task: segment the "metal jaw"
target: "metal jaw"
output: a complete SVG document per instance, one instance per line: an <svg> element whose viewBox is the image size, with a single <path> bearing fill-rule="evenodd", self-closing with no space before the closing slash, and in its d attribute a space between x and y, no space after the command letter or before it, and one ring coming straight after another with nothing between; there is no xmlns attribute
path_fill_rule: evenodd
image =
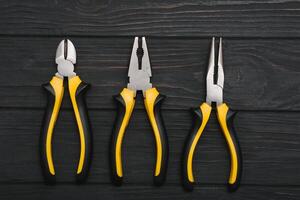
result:
<svg viewBox="0 0 300 200"><path fill-rule="evenodd" d="M212 39L210 56L209 60L208 69L206 80L207 84L206 83L207 89L207 94L206 101L210 106L212 102L216 102L218 106L219 105L223 103L223 95L224 77L223 64L222 43L222 39L221 37L219 42L218 61L218 65L217 80L217 84L214 84L214 78L215 58L215 38L213 37Z"/></svg>
<svg viewBox="0 0 300 200"><path fill-rule="evenodd" d="M76 73L74 71L74 65L76 62L76 50L73 44L70 40L66 39L61 41L57 48L56 55L57 71L56 76L61 77L59 78L67 77L71 77L76 76Z"/></svg>
<svg viewBox="0 0 300 200"><path fill-rule="evenodd" d="M139 90L142 91L144 96L146 90L153 87L150 81L150 77L152 76L151 71L150 61L146 42L145 37L142 37L142 44L143 54L141 64L141 69L139 69L139 62L137 54L137 51L139 47L139 38L135 37L130 61L128 74L129 80L127 87L135 92Z"/></svg>

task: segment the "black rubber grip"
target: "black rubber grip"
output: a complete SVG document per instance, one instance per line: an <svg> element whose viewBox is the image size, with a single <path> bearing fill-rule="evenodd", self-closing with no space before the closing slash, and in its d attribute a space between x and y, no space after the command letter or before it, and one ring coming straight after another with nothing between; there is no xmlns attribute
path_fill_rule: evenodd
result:
<svg viewBox="0 0 300 200"><path fill-rule="evenodd" d="M40 140L39 145L40 143L40 160L42 168L42 173L44 177L46 183L50 184L54 184L56 181L55 175L51 174L49 170L49 164L47 160L46 149L46 141L48 129L54 106L55 102L55 92L53 88L50 83L46 83L48 84L43 84L42 87L46 90L47 94L47 104L45 112L41 129Z"/></svg>
<svg viewBox="0 0 300 200"><path fill-rule="evenodd" d="M119 186L122 184L123 178L117 174L116 158L116 154L117 138L118 138L120 129L125 115L126 109L126 105L124 100L122 96L120 94L113 97L117 105L117 112L115 120L114 125L112 132L111 139L110 153L109 157L110 161L111 177L113 184Z"/></svg>
<svg viewBox="0 0 300 200"><path fill-rule="evenodd" d="M191 129L190 133L186 139L182 156L182 166L181 170L182 174L182 182L184 189L189 190L189 191L193 190L194 182L189 181L188 177L187 168L188 160L188 156L191 146L193 142L202 123L203 118L202 115L200 108L195 108L197 109L193 109L193 126Z"/></svg>
<svg viewBox="0 0 300 200"><path fill-rule="evenodd" d="M242 154L240 146L234 126L234 124L233 122L236 112L235 112L230 109L229 109L227 113L226 120L228 129L234 145L236 150L237 156L237 163L238 165L237 176L236 180L234 184L229 184L228 182L228 190L231 192L233 192L237 190L240 184L240 182L242 174L242 170L243 166L242 165Z"/></svg>
<svg viewBox="0 0 300 200"><path fill-rule="evenodd" d="M82 121L83 130L85 141L85 153L82 171L78 174L76 174L76 179L77 183L81 183L85 182L88 176L91 164L93 152L92 133L89 117L85 99L85 95L88 90L90 86L90 85L84 82L81 82L78 87L76 91L76 100L80 117L81 123Z"/></svg>
<svg viewBox="0 0 300 200"><path fill-rule="evenodd" d="M161 107L163 100L164 102L165 96L160 94L159 94L156 99L154 105L154 114L157 125L159 131L162 148L162 157L160 174L158 176L154 176L154 183L156 186L160 186L165 183L166 178L168 165L169 151L169 146L167 134L163 119L161 113Z"/></svg>

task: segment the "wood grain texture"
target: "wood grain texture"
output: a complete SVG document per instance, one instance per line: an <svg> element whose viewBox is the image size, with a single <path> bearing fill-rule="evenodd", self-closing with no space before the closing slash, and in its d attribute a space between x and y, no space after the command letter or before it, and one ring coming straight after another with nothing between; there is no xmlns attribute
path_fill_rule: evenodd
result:
<svg viewBox="0 0 300 200"><path fill-rule="evenodd" d="M300 185L300 159L299 155L300 149L300 113L248 112L238 112L235 121L236 128L243 152L244 167L242 185L257 185L261 186L268 185L279 186L284 184L289 185ZM1 143L0 152L7 152L2 157L0 164L0 183L12 183L43 182L39 163L38 150L39 133L43 111L39 110L2 110L0 114L0 137ZM131 184L152 185L152 177L155 158L155 147L154 138L144 110L138 110L134 113L126 134L123 146L125 184ZM213 115L197 148L194 160L194 171L196 179L199 184L226 184L229 173L229 156L223 136L220 131L215 115ZM53 145L54 161L57 168L57 177L59 182L73 183L76 169L79 151L79 141L72 111L61 111L55 131ZM108 159L108 150L115 113L109 110L92 110L90 114L94 135L94 157L91 172L88 183L110 183ZM187 111L165 111L163 114L168 132L170 147L169 169L167 179L167 185L180 185L180 159L183 145L192 123L191 113Z"/></svg>
<svg viewBox="0 0 300 200"><path fill-rule="evenodd" d="M66 199L71 198L75 200L100 198L103 199L134 199L141 200L139 199L147 200L158 199L163 200L167 199L182 200L215 199L230 200L254 200L252 199L261 200L279 200L283 199L296 200L300 198L300 187L272 187L268 186L263 188L256 186L243 186L235 193L228 193L224 186L201 186L195 188L194 192L184 192L180 186L166 186L159 188L151 186L131 185L132 186L117 187L109 185L98 184L74 185L69 185L47 186L39 184L27 184L26 186L22 185L1 185L0 190L3 198L8 200L29 199L42 199L46 200L59 199Z"/></svg>
<svg viewBox="0 0 300 200"><path fill-rule="evenodd" d="M252 0L242 1L200 0L153 0L149 1L115 0L98 1L94 0L43 0L11 1L0 0L0 175L0 199L46 199L173 199L208 199L279 200L283 199L300 200L300 67L300 0ZM152 82L167 98L162 108L170 143L170 155L168 175L166 184L160 188L152 186L152 176L155 159L154 139L140 96L126 134L123 146L125 180L123 187L113 187L110 182L108 161L109 141L116 111L112 96L119 93L126 84L128 67L134 35L146 35L153 72ZM94 135L94 145L95 149L91 172L87 184L81 185L74 184L74 174L79 153L79 141L67 91L55 131L53 146L54 161L56 166L58 182L56 186L44 186L40 170L38 149L40 129L46 101L46 96L40 85L49 81L56 71L55 52L58 42L68 36L74 43L77 49L77 62L76 71L84 81L92 84L87 99ZM194 160L194 170L197 183L194 192L188 193L183 190L180 184L180 160L183 144L193 122L189 108L198 106L205 98L205 78L211 36L224 36L224 62L225 77L224 100L230 107L238 112L235 119L235 123L243 154L244 164L243 176L240 189L232 195L225 190L229 169L229 153L214 114L197 148Z"/></svg>
<svg viewBox="0 0 300 200"><path fill-rule="evenodd" d="M262 0L234 1L206 0L198 1L194 0L182 1L178 0L174 1L170 0L164 1L157 0L145 1L133 1L127 0L123 1L109 0L101 1L91 0L87 1L75 0L61 1L63 0L51 1L44 0L36 1L24 1L14 0L8 1L2 0L0 3L0 34L21 35L63 35L118 36L144 35L175 36L206 36L217 35L241 37L295 37L299 36L300 30L298 23L300 18L300 5L299 1L282 0Z"/></svg>
<svg viewBox="0 0 300 200"><path fill-rule="evenodd" d="M287 39L283 40L267 39L228 39L224 38L224 66L225 74L224 101L228 103L232 109L239 110L300 111L300 70L299 66L300 40ZM46 100L40 85L50 80L56 71L55 58L56 46L62 38L58 37L49 38L33 37L0 37L0 43L0 61L5 67L0 67L0 106L5 107L34 108L42 108L45 104ZM152 64L153 74L152 83L158 87L159 91L168 97L164 104L163 109L186 109L197 106L205 99L205 77L210 43L210 39L185 39L151 38L147 39ZM102 109L115 108L111 97L120 92L127 82L127 74L132 45L133 37L123 38L91 38L71 38L77 48L78 62L76 70L85 82L91 83L92 87L87 98L89 108ZM70 108L70 103L65 105Z"/></svg>

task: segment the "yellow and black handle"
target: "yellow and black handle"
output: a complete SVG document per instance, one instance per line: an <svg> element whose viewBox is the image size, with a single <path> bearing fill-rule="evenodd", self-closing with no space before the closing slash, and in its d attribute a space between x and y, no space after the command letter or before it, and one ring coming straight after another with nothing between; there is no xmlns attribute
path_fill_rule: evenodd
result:
<svg viewBox="0 0 300 200"><path fill-rule="evenodd" d="M230 154L231 159L230 160L231 166L229 178L228 183L228 188L230 192L236 191L238 188L240 183L242 172L242 155L240 146L237 137L233 124L233 120L236 113L229 109L229 107L224 103L218 106L217 107L217 114L218 120L225 138L227 143L227 144Z"/></svg>
<svg viewBox="0 0 300 200"><path fill-rule="evenodd" d="M55 170L53 162L52 153L52 142L53 132L58 115L60 108L64 92L63 84L64 80L61 78L54 76L49 83L43 85L43 87L47 92L48 100L46 109L40 135L40 158L42 169L43 174L46 182L51 184L55 182Z"/></svg>
<svg viewBox="0 0 300 200"><path fill-rule="evenodd" d="M190 133L186 140L186 141L183 152L182 159L182 181L184 188L188 190L192 190L195 183L193 172L193 158L197 144L209 119L212 110L211 106L206 103L204 103L198 108L194 109L194 123Z"/></svg>
<svg viewBox="0 0 300 200"><path fill-rule="evenodd" d="M148 117L152 127L155 139L156 145L156 161L154 173L154 184L158 186L162 185L165 181L166 177L168 164L169 148L168 140L166 131L163 119L161 115L161 105L163 101L165 98L165 96L160 94L157 90L156 88L151 88L145 91L145 97L144 102Z"/></svg>
<svg viewBox="0 0 300 200"><path fill-rule="evenodd" d="M43 174L47 183L55 183L55 168L53 163L52 150L52 142L53 132L60 108L63 96L64 90L64 85L63 87L64 79L54 76L50 82L50 83L43 85L46 90L48 94L48 101L45 114L40 137L40 154L42 169ZM88 115L86 106L84 98L84 95L88 88L88 84L82 82L78 76L76 76L69 79L69 90L77 124L78 125L80 140L80 156L76 175L76 179L79 183L85 181L86 177L87 177L90 166L92 150L92 137Z"/></svg>
<svg viewBox="0 0 300 200"><path fill-rule="evenodd" d="M125 88L124 88L120 94L114 97L117 104L117 109L118 109L113 129L111 139L110 156L109 154L111 169L111 174L112 180L115 185L121 185L122 183L123 176L122 157L122 144L125 132L129 122L135 103L135 92L129 89Z"/></svg>
<svg viewBox="0 0 300 200"><path fill-rule="evenodd" d="M79 184L85 182L88 175L91 163L93 150L92 139L92 134L89 117L85 100L85 95L90 85L84 82L82 82L78 75L74 77L68 79L69 92L77 124L79 132L80 144L80 153L79 158L76 175L76 180Z"/></svg>
<svg viewBox="0 0 300 200"><path fill-rule="evenodd" d="M122 158L122 144L123 138L133 110L135 103L135 92L125 87L122 92L115 97L118 107L118 111L115 122L112 134L110 152L110 161L112 173L112 179L113 183L117 185L121 185L123 177ZM157 185L161 185L164 183L166 174L168 157L168 142L166 133L163 121L161 116L160 109L161 104L164 96L159 94L155 88L152 88L145 91L145 97L144 102L147 113L154 132L156 144L156 165L154 175L154 183Z"/></svg>
<svg viewBox="0 0 300 200"><path fill-rule="evenodd" d="M233 124L233 120L235 113L229 109L227 105L224 103L217 107L217 114L220 125L228 146L230 154L231 160L231 167L229 179L228 184L229 191L234 191L238 188L241 177L242 167L242 160L240 147L237 139ZM212 108L207 103L203 103L200 107L194 110L196 119L195 118L195 123L190 135L187 138L185 146L183 153L183 159L182 174L183 184L184 188L188 190L192 190L195 182L194 180L192 163L195 149L198 142L201 136L210 116Z"/></svg>

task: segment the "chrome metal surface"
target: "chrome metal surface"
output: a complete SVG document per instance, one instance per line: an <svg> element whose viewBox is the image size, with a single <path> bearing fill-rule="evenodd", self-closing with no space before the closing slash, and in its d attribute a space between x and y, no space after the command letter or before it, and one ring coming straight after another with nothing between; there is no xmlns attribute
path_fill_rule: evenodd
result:
<svg viewBox="0 0 300 200"><path fill-rule="evenodd" d="M137 51L139 47L138 42L139 44L139 38L135 37L130 61L128 74L129 80L127 87L132 90L136 92L137 91L143 91L143 96L147 89L152 88L152 85L150 81L150 77L152 76L149 55L146 42L145 37L142 37L142 46L143 52L141 64L141 69L139 69L139 62L137 54Z"/></svg>
<svg viewBox="0 0 300 200"><path fill-rule="evenodd" d="M56 55L57 71L56 76L63 78L64 77L71 77L76 76L76 73L74 71L74 65L76 62L76 50L73 44L70 40L66 39L61 41L57 48Z"/></svg>
<svg viewBox="0 0 300 200"><path fill-rule="evenodd" d="M218 61L218 66L217 79L216 84L214 83L215 65L215 38L213 37L212 39L210 55L206 80L207 91L206 102L211 105L212 102L216 102L218 106L219 105L223 103L223 96L224 76L223 64L222 43L222 39L221 37L219 42Z"/></svg>

